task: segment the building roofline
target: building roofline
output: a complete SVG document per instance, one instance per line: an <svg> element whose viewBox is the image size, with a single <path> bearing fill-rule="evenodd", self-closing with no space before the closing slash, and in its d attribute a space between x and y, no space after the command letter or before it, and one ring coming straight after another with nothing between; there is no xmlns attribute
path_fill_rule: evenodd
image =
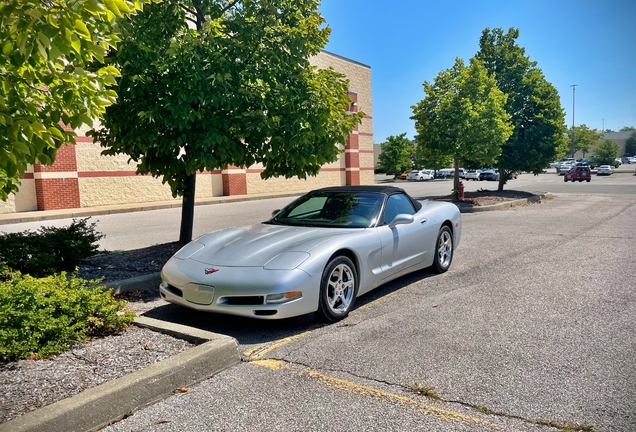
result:
<svg viewBox="0 0 636 432"><path fill-rule="evenodd" d="M367 68L371 70L371 66L367 65L349 58L330 52L323 49L323 50L320 51L322 52L333 56L356 64Z"/></svg>

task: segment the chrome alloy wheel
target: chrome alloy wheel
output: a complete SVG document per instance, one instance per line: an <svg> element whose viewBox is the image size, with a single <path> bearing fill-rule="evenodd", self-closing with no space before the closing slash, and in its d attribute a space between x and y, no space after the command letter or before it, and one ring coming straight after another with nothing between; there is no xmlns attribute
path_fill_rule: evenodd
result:
<svg viewBox="0 0 636 432"><path fill-rule="evenodd" d="M440 233L438 240L437 251L437 255L438 263L441 268L446 269L450 264L452 257L453 247L451 234L446 230L445 230Z"/></svg>
<svg viewBox="0 0 636 432"><path fill-rule="evenodd" d="M330 310L335 314L343 314L347 312L354 296L355 284L355 278L352 270L347 264L338 264L332 271L328 278L327 295L327 299Z"/></svg>

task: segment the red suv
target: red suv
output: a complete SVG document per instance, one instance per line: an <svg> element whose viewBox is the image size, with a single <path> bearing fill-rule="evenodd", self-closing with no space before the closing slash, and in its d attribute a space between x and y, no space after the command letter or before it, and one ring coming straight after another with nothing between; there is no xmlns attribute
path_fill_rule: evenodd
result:
<svg viewBox="0 0 636 432"><path fill-rule="evenodd" d="M580 182L584 181L591 182L591 169L587 166L574 166L565 174L564 179L565 183L569 180L573 182L577 180Z"/></svg>

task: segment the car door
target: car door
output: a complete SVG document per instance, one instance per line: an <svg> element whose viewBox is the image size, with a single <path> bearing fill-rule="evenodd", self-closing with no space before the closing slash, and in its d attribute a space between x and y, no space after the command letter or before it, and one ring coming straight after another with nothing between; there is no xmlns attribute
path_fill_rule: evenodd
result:
<svg viewBox="0 0 636 432"><path fill-rule="evenodd" d="M408 197L400 192L388 197L382 218L382 224L377 228L381 243L381 259L382 279L386 279L422 262L430 247L425 244L425 232L430 230L431 221L428 219L435 216L426 212L417 212ZM407 224L401 224L392 228L388 226L397 214L409 214L415 217L414 222Z"/></svg>

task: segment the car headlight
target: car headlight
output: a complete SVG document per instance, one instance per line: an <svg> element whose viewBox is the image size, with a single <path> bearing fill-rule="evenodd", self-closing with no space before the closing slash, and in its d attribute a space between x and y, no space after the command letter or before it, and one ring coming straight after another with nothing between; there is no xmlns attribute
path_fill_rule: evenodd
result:
<svg viewBox="0 0 636 432"><path fill-rule="evenodd" d="M278 304L286 302L302 297L302 291L291 291L293 292L278 293L274 294L270 294L266 296L265 301L266 304Z"/></svg>

